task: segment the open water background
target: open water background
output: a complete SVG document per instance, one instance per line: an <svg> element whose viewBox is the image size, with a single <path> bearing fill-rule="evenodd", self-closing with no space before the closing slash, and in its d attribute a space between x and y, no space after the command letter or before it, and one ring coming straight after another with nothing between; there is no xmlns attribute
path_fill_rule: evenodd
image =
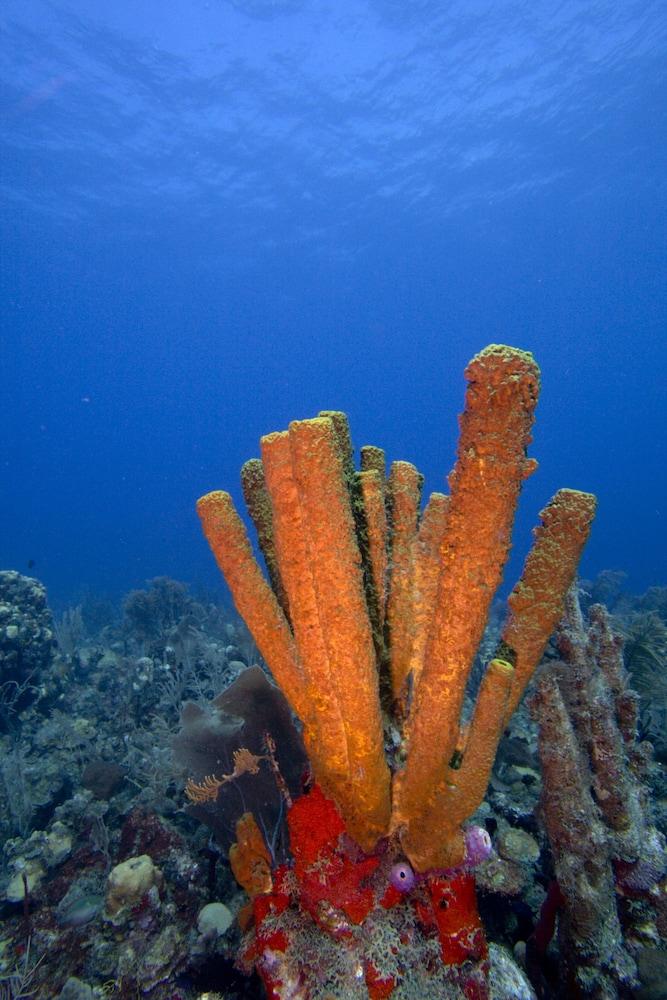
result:
<svg viewBox="0 0 667 1000"><path fill-rule="evenodd" d="M210 587L219 581L193 512L196 497L212 488L232 488L239 500L238 471L263 434L327 407L348 411L356 444L376 443L423 469L428 490L439 489L454 459L465 362L490 341L533 350L544 374L533 449L541 468L524 488L510 580L518 573L538 511L560 485L597 492L600 512L581 569L589 576L606 567L625 569L633 591L665 581L667 568L665 417L667 314L665 233L667 9L662 1L458 0L119 0L5 0L0 11L1 364L0 563L44 579L54 602L76 601L86 588L118 595L160 573Z"/></svg>

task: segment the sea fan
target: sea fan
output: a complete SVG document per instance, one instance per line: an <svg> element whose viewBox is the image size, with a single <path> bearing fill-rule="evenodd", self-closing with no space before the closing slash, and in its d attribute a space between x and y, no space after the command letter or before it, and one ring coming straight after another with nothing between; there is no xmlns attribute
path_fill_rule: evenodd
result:
<svg viewBox="0 0 667 1000"><path fill-rule="evenodd" d="M651 611L634 615L624 629L624 656L626 668L632 676L633 685L641 695L641 720L646 735L651 739L661 743L667 743L667 626L656 612Z"/></svg>

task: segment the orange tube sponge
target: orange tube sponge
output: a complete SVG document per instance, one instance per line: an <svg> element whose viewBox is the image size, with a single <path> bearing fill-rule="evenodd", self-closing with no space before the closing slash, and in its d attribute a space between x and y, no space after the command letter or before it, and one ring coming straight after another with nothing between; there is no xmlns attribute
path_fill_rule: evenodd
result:
<svg viewBox="0 0 667 1000"><path fill-rule="evenodd" d="M396 705L405 704L405 686L409 669L412 648L414 623L412 611L414 542L416 535L423 478L412 463L399 461L392 463L387 483L387 502L389 518L389 535L390 571L386 618L393 698Z"/></svg>
<svg viewBox="0 0 667 1000"><path fill-rule="evenodd" d="M367 852L384 836L394 833L417 871L456 866L463 858L463 823L483 800L500 736L560 617L595 510L592 495L562 489L545 508L521 577L509 599L509 612L498 653L486 669L469 727L460 727L467 681L509 550L512 522L523 481L536 467L526 456L539 388L539 371L530 353L493 344L472 359L466 371L468 386L455 467L449 478L451 497L434 493L419 520L421 477L410 463L394 463L386 481L384 452L368 445L361 451L361 472L354 473L347 417L331 410L262 439L262 459L245 464L241 479L271 576L289 621L262 575L241 522L227 493L210 493L197 502L203 528L240 611L274 675L304 726L304 740L317 781L335 802L353 839ZM384 749L382 706L386 709L394 776L392 780Z"/></svg>
<svg viewBox="0 0 667 1000"><path fill-rule="evenodd" d="M467 678L484 629L491 601L499 583L509 550L511 529L521 485L536 464L526 458L539 386L539 369L530 353L492 344L473 359L465 372L469 383L461 424L457 463L449 479L451 495L446 534L441 550L441 566L436 610L428 637L423 668L410 713L408 755L404 770L397 775L394 822L416 824L442 792L443 776L455 749Z"/></svg>
<svg viewBox="0 0 667 1000"><path fill-rule="evenodd" d="M234 507L231 496L227 492L217 491L206 495L197 502L197 509L205 535L229 587L236 607L252 634L261 653L296 714L308 725L312 717L296 645L288 624L274 594L266 582L256 561L244 526Z"/></svg>
<svg viewBox="0 0 667 1000"><path fill-rule="evenodd" d="M415 869L419 871L456 866L462 862L464 853L464 839L461 823L474 813L483 800L488 784L499 741L503 733L505 709L508 701L514 670L508 662L496 659L489 663L479 690L460 766L447 768L446 781L439 786L438 792L418 824L412 823L402 838L402 846Z"/></svg>
<svg viewBox="0 0 667 1000"><path fill-rule="evenodd" d="M287 432L276 432L262 438L261 445L267 487L273 508L274 535L277 555L292 614L293 629L314 723L313 729L305 728L304 741L318 781L329 795L338 800L341 793L341 783L349 782L349 766L346 734L320 618L310 553L307 547L306 532L297 486L293 472L289 436Z"/></svg>
<svg viewBox="0 0 667 1000"><path fill-rule="evenodd" d="M374 470L379 473L384 489L385 475L385 452L382 448L371 445L365 445L360 448L360 468L362 472Z"/></svg>
<svg viewBox="0 0 667 1000"><path fill-rule="evenodd" d="M568 489L560 489L540 513L541 525L534 529L534 543L527 557L521 577L508 599L509 616L502 634L503 652L515 659L515 675L505 717L506 724L520 701L522 694L543 654L547 643L564 612L566 595L574 580L581 553L588 538L596 507L596 498L591 494Z"/></svg>
<svg viewBox="0 0 667 1000"><path fill-rule="evenodd" d="M331 410L323 410L318 413L318 417L329 419L333 425L341 459L344 473L349 488L351 488L355 474L353 449L349 424L347 416L343 411Z"/></svg>
<svg viewBox="0 0 667 1000"><path fill-rule="evenodd" d="M489 663L481 683L467 735L466 743L462 750L462 762L457 771L449 773L459 794L451 799L451 812L447 810L454 822L461 823L475 812L483 800L488 784L498 745L504 729L504 709L507 704L514 676L514 669L508 661L496 658Z"/></svg>
<svg viewBox="0 0 667 1000"><path fill-rule="evenodd" d="M414 542L414 578L412 596L413 638L408 672L410 690L415 691L422 671L428 632L435 610L440 569L440 550L445 535L449 505L449 497L440 493L433 493L429 498L420 521L417 537Z"/></svg>
<svg viewBox="0 0 667 1000"><path fill-rule="evenodd" d="M357 479L358 489L363 509L362 524L362 537L359 543L364 547L373 592L368 602L375 630L378 634L376 645L379 643L384 621L386 599L387 555L387 524L383 481L377 469L358 472Z"/></svg>
<svg viewBox="0 0 667 1000"><path fill-rule="evenodd" d="M346 732L351 785L346 801L338 801L352 836L367 850L387 831L389 816L389 772L384 754L378 683L373 644L364 595L360 556L342 459L331 419L321 417L292 423L289 432L293 470L298 489L320 620Z"/></svg>
<svg viewBox="0 0 667 1000"><path fill-rule="evenodd" d="M287 599L280 575L273 534L273 518L270 498L266 488L263 466L260 459L255 458L247 461L241 469L241 483L247 508L256 530L259 545L263 555L272 588L285 615L289 619L289 612Z"/></svg>

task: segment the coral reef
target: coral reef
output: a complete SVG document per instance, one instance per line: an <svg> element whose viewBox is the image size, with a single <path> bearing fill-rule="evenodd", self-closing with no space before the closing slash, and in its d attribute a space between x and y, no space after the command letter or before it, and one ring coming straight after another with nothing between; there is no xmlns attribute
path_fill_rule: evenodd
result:
<svg viewBox="0 0 667 1000"><path fill-rule="evenodd" d="M592 619L584 626L567 597L568 620L545 647L541 666L550 721L543 729L544 793L538 755L538 727L524 703L509 717L556 618L585 532L577 532L576 495L562 491L548 508L509 610L489 593L496 577L476 559L504 559L508 534L483 518L497 491L511 508L494 449L504 405L533 408L532 360L519 353L508 383L499 388L487 368L512 358L497 348L473 361L464 436L450 497L435 493L419 515L421 476L408 462L386 467L380 448L362 447L359 473L352 468L349 433L341 414L327 413L340 449L306 510L348 507L346 543L328 529L311 538L292 468L290 431L262 444L268 458L244 466L243 491L259 532L275 595L264 649L293 653L295 695L306 708L295 725L292 700L273 684L246 627L212 597L160 576L116 605L91 593L52 620L42 585L15 572L2 574L11 621L4 652L17 653L18 628L29 669L10 675L0 744L0 995L91 999L204 1000L266 997L436 997L557 1000L578 990L640 1000L663 997L667 963L663 834L667 829L667 789L661 747L664 664L660 638L667 620L667 588L654 587L638 598L622 588L622 574L605 572L578 592ZM387 828L373 798L365 815L364 787L347 769L378 743L391 809ZM400 789L431 714L440 719L429 751L439 762L433 796ZM367 657L358 676L344 644L352 607L349 554L362 595L352 619L354 647ZM243 581L265 601L268 588L242 545ZM468 623L480 641L464 648L467 594L479 612ZM379 722L379 742L366 732L369 697ZM611 627L594 602L604 595L612 607ZM470 515L479 539L465 538L468 506L478 505ZM513 473L531 470L517 447ZM492 697L512 679L506 707ZM524 433L531 413L507 419ZM498 732L506 728L485 790ZM487 416L494 434L471 432ZM417 696L426 677L434 704ZM623 660L641 701L628 692ZM426 715L423 731L414 724L418 705ZM434 655L445 657L440 685ZM448 534L451 507L461 522ZM319 602L322 572L330 584ZM575 551L567 548L573 518ZM312 474L307 452L301 475ZM645 737L657 743L653 760Z"/></svg>
<svg viewBox="0 0 667 1000"><path fill-rule="evenodd" d="M58 643L35 673L41 696L13 706L10 732L0 737L0 996L116 998L126 1000L143 994L156 1000L193 999L214 986L230 997L257 996L257 985L233 969L238 937L236 921L224 928L219 908L224 904L234 918L244 901L208 832L182 810L184 773L172 759L172 738L184 700L205 706L245 669L253 649L244 627L223 608L187 597L180 620L160 611L164 629L149 640L115 609L89 616L85 606L70 609L60 618L67 634L57 629ZM140 870L154 874L121 906L117 876L141 858ZM86 624L96 619L97 631Z"/></svg>
<svg viewBox="0 0 667 1000"><path fill-rule="evenodd" d="M56 692L58 676L66 694L33 700L12 715L12 734L0 737L0 749L7 780L0 790L0 990L30 991L39 996L135 998L138 992L155 1000L200 1000L203 994L256 1000L265 994L258 980L233 968L239 950L251 961L253 906L235 883L225 856L226 844L253 840L254 853L230 856L240 883L268 893L277 867L295 862L289 844L287 799L277 782L262 735L273 707L254 696L256 677L272 699L279 693L263 671L245 669L253 650L242 624L200 597L186 614L188 629L196 617L195 636L175 649L173 624L147 643L117 611L90 596L61 618L73 623L72 633L39 676L40 685ZM558 921L563 915L549 844L535 817L540 788L536 725L521 704L502 739L487 795L465 831L474 853L479 912L489 944L490 988L495 996L532 999L533 992L515 964L522 961L545 997L560 999ZM341 977L353 957L383 969L394 960L399 971L420 955L421 964L409 984L396 985L426 998L458 989L453 969L442 964L439 936L421 920L431 904L425 880L387 846L362 887L370 890L373 909L344 939L331 938L301 906L297 879L289 881L289 905L277 919L289 924L290 962L300 949L321 972L323 990ZM666 953L660 948L665 929L649 911L645 890L630 887L651 870L621 873L624 889L615 893L622 928L643 985L636 998L660 997ZM117 865L146 854L162 875L162 884L115 924L104 911L110 871ZM194 805L184 807L184 777L219 779L235 770L234 752L245 745L260 764L221 787L219 800L203 804L216 829L214 838ZM303 797L304 755L280 733L275 750L293 803ZM195 756L174 764L171 748L183 700L195 706ZM657 828L666 829L664 768L645 758ZM503 629L496 600L475 669L493 657ZM217 698L223 691L234 735L229 743L205 745L209 735L224 735ZM618 603L627 622L652 599L625 594ZM384 732L390 760L401 759L393 726ZM246 809L258 816L254 834L247 818L235 838L234 824ZM464 712L469 718L479 682L471 678ZM389 888L401 898L390 908L380 905ZM548 672L558 654L551 643L544 666ZM354 984L360 993L369 989L363 977ZM635 912L637 930L624 931ZM343 863L324 854L323 865ZM400 951L391 950L397 932ZM364 860L357 850L348 861Z"/></svg>
<svg viewBox="0 0 667 1000"><path fill-rule="evenodd" d="M215 491L197 504L203 528L237 606L269 667L301 723L315 786L287 809L293 870L274 869L272 889L254 898L254 939L246 947L272 996L315 996L323 962L311 966L291 943L302 932L335 940L348 968L337 989L351 997L360 975L370 996L402 995L424 957L420 950L439 940L440 967L426 963L432 975L444 975L449 995L486 996L486 948L467 862L465 824L483 801L499 739L558 622L595 511L592 495L561 489L544 510L520 580L512 592L498 650L486 668L469 722L462 717L467 682L509 550L511 529L522 483L536 465L526 457L540 377L531 354L494 344L475 357L466 370L468 389L455 468L449 477L450 497L434 494L419 517L421 476L408 462L394 463L385 481L381 449L362 448L361 472L355 472L345 415L329 411L262 438L261 474L256 458L243 478L259 538L276 590L266 583L229 494ZM356 936L353 925L389 927L393 916L373 880L379 868L409 864L419 887L396 901L397 919L406 921L393 946L395 966L390 974L344 941Z"/></svg>
<svg viewBox="0 0 667 1000"><path fill-rule="evenodd" d="M135 635L143 641L162 637L173 629L177 630L187 623L188 615L196 620L198 608L185 583L163 576L154 578L146 589L133 590L126 597L123 604L124 614Z"/></svg>
<svg viewBox="0 0 667 1000"><path fill-rule="evenodd" d="M47 604L45 588L38 580L24 576L15 571L1 571L0 576L0 728L6 728L11 715L37 694L40 675L50 664L56 644L53 617Z"/></svg>

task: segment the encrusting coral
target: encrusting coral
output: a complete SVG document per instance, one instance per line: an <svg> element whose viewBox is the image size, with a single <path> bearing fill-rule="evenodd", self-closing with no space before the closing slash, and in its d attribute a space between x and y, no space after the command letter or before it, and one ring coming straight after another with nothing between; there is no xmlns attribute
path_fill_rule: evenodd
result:
<svg viewBox="0 0 667 1000"><path fill-rule="evenodd" d="M593 495L562 489L545 508L522 577L509 598L509 616L497 654L488 665L469 725L461 724L466 684L509 551L511 531L522 482L537 466L526 455L539 388L539 371L531 354L493 344L472 359L465 373L469 382L456 464L449 478L450 496L434 493L419 516L422 477L409 462L394 462L385 479L383 451L372 446L361 449L361 471L356 473L345 415L329 411L261 439L262 458L244 467L244 490L273 586L265 581L229 493L210 492L197 503L203 529L234 599L272 673L300 721L314 779L363 857L376 858L379 850L407 858L419 877L429 878L430 904L441 927L442 879L465 863L465 823L483 800L500 737L560 617L595 510Z"/></svg>

